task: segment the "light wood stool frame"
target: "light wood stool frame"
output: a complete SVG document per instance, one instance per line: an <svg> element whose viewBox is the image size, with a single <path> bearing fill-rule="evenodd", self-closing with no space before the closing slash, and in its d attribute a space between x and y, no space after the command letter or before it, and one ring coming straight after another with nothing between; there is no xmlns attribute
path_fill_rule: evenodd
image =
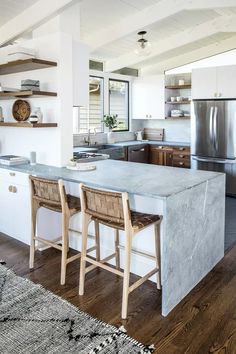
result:
<svg viewBox="0 0 236 354"><path fill-rule="evenodd" d="M54 180L41 179L36 177L30 176L31 184L31 214L32 218L31 225L31 238L30 251L29 268L32 269L34 268L34 263L35 251L44 245L54 248L62 252L61 259L61 269L60 284L63 285L65 284L66 276L66 269L68 264L81 257L81 252L68 258L69 243L68 245L69 237L69 226L70 218L77 213L78 213L82 210L77 211L69 208L63 180L59 179L58 181ZM40 236L36 236L37 214L40 207L44 207L57 212L61 212L62 216L62 236L56 238L50 241ZM44 198L36 197L34 189L34 181L36 180L46 184L55 185L55 195L57 192L57 185L58 187L58 196L57 201L53 200L47 200ZM98 244L99 240L99 236L97 232L98 227L95 222L95 231L97 244L95 246L88 249L87 252L91 252L99 249ZM39 243L36 246L36 241ZM61 211L58 209L61 208Z"/></svg>
<svg viewBox="0 0 236 354"><path fill-rule="evenodd" d="M141 285L156 273L157 275L157 289L161 289L161 256L160 233L160 225L162 220L162 216L159 216L159 220L148 225L140 229L136 229L132 224L131 215L129 205L128 193L124 192L120 193L115 191L116 196L121 198L124 218L124 228L121 228L118 224L115 230L115 252L104 259L97 258L96 260L87 256L87 251L88 225L93 220L97 220L97 233L99 236L99 223L103 223L96 214L86 212L87 208L86 198L84 188L90 189L86 186L80 183L81 214L82 212L82 241L81 262L79 288L79 296L84 294L85 275L97 267L102 268L122 277L123 277L123 285L122 308L121 315L122 319L126 319L128 310L128 298L130 293ZM132 239L138 232L146 227L152 225L154 226L155 234L155 257L151 257L156 261L157 266L130 286L130 269L132 246ZM119 230L125 230L125 258L124 273L120 269L120 257L119 234ZM115 257L116 268L106 264L104 264ZM110 192L92 189L89 190L99 191L103 193L113 194ZM100 250L100 241L98 236L97 244ZM86 262L90 263L90 266L86 267ZM114 228L114 224L110 227Z"/></svg>

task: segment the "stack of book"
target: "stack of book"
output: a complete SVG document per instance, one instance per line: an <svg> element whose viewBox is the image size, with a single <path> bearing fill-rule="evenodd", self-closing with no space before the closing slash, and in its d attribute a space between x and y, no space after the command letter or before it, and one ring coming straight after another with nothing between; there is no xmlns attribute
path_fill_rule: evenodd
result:
<svg viewBox="0 0 236 354"><path fill-rule="evenodd" d="M0 156L0 164L10 166L18 165L22 164L26 164L30 162L29 161L27 158L19 156L13 155L7 155L3 156Z"/></svg>

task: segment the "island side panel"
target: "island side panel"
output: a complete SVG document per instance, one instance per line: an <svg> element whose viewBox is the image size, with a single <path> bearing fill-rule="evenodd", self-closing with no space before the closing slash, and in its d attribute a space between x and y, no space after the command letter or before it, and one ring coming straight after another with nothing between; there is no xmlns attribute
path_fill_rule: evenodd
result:
<svg viewBox="0 0 236 354"><path fill-rule="evenodd" d="M162 291L162 312L163 316L167 316L170 311L177 305L224 256L224 237L225 215L225 177L223 174L215 178L209 180L175 195L171 196L166 199L165 212L165 234L162 240L162 282L163 286Z"/></svg>

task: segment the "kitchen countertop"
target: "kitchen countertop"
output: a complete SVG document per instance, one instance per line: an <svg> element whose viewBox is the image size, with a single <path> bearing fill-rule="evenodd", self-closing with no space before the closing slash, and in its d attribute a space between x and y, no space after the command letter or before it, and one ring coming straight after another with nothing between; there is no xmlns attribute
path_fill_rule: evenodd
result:
<svg viewBox="0 0 236 354"><path fill-rule="evenodd" d="M193 170L137 163L123 161L107 160L91 163L97 167L94 171L83 172L68 170L68 169L39 164L32 166L28 164L16 166L7 166L1 165L0 168L22 172L35 175L40 177L61 179L68 181L77 183L81 182L86 183L92 186L120 191L125 191L131 194L135 194L155 198L162 199L176 194L222 175L222 173L211 172L207 171Z"/></svg>
<svg viewBox="0 0 236 354"><path fill-rule="evenodd" d="M134 140L136 141L128 141L118 142L113 144L109 144L109 145L118 146L128 146L144 144L153 144L166 146L183 146L190 147L190 142L182 142L164 141L156 141L146 140L140 141Z"/></svg>

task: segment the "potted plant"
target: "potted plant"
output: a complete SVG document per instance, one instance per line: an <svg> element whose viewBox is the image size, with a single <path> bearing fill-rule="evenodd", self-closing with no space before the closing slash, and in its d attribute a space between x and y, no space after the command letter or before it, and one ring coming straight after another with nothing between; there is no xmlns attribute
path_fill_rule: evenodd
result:
<svg viewBox="0 0 236 354"><path fill-rule="evenodd" d="M113 131L113 129L117 128L117 126L121 123L117 121L118 115L116 114L114 115L104 115L104 119L102 121L104 124L109 130L109 132L107 134L107 142L109 143L113 143L115 142L114 135L112 131Z"/></svg>

